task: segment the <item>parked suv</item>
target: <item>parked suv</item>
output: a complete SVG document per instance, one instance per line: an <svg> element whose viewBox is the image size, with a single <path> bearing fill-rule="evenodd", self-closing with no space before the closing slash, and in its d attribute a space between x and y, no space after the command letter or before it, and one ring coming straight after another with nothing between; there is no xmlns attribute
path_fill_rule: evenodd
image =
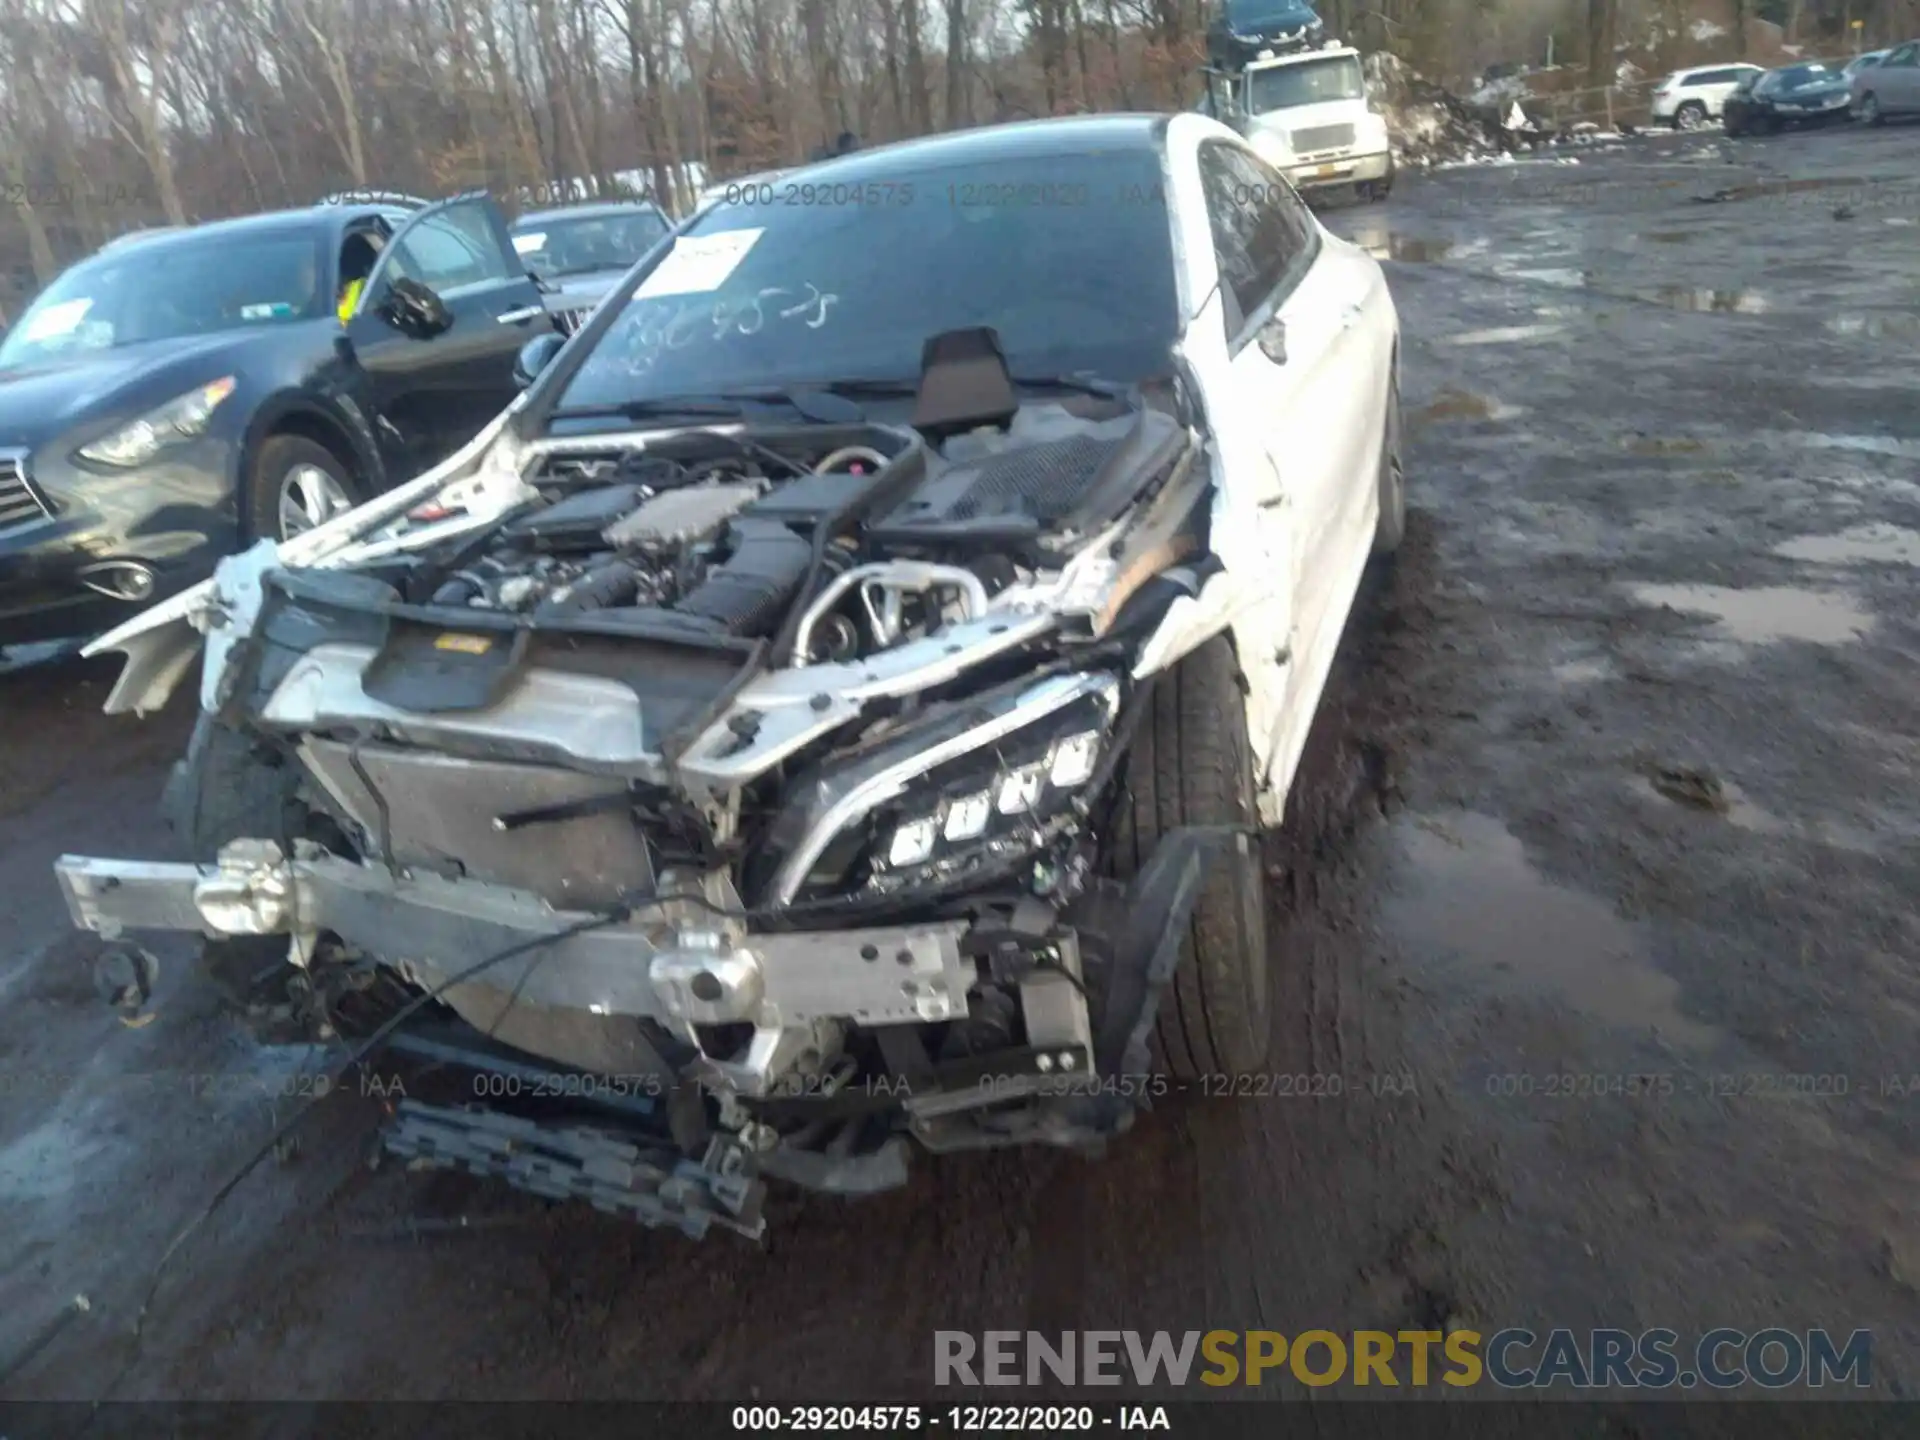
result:
<svg viewBox="0 0 1920 1440"><path fill-rule="evenodd" d="M526 268L546 286L545 301L561 333L572 334L627 271L671 230L671 223L658 206L646 201L624 200L592 203L525 213L513 224L512 241Z"/></svg>
<svg viewBox="0 0 1920 1440"><path fill-rule="evenodd" d="M1920 41L1909 41L1890 50L1878 64L1855 71L1850 78L1850 101L1852 112L1865 123L1878 124L1890 117L1909 117L1920 115Z"/></svg>
<svg viewBox="0 0 1920 1440"><path fill-rule="evenodd" d="M1750 63L1692 68L1675 72L1661 81L1651 95L1651 114L1654 121L1667 123L1676 129L1690 130L1701 128L1710 121L1721 117L1725 100L1744 79L1762 73L1763 68Z"/></svg>
<svg viewBox="0 0 1920 1440"><path fill-rule="evenodd" d="M513 399L515 355L533 335L553 328L540 294L510 242L504 217L486 196L468 195L414 211L388 202L328 204L125 238L65 271L19 318L0 345L0 646L86 636L114 626L146 605L207 578L222 557L260 538L279 540L313 527L455 452Z"/></svg>

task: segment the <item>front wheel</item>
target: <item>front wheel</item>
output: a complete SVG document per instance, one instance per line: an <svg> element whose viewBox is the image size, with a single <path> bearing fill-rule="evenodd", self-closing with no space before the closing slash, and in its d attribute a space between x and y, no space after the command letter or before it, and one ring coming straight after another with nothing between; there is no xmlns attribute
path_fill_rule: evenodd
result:
<svg viewBox="0 0 1920 1440"><path fill-rule="evenodd" d="M1155 1040L1161 1063L1175 1079L1250 1074L1262 1067L1269 1051L1270 1013L1264 872L1258 846L1253 751L1247 732L1243 676L1230 641L1223 634L1201 646L1159 679L1126 762L1110 867L1124 879L1143 867L1162 833L1186 825L1232 826L1245 832L1209 875L1191 917L1175 976L1160 998Z"/></svg>
<svg viewBox="0 0 1920 1440"><path fill-rule="evenodd" d="M340 459L330 449L304 436L284 434L271 437L260 448L252 465L246 497L253 536L283 541L320 525L360 503L362 491Z"/></svg>
<svg viewBox="0 0 1920 1440"><path fill-rule="evenodd" d="M1405 536L1405 483L1401 444L1401 420L1397 376L1396 372L1390 379L1383 441L1377 481L1379 493L1379 513L1373 545L1374 555L1389 555L1397 551Z"/></svg>
<svg viewBox="0 0 1920 1440"><path fill-rule="evenodd" d="M1858 109L1859 119L1868 126L1880 126L1884 124L1885 118L1881 105L1876 94L1869 92L1861 99Z"/></svg>

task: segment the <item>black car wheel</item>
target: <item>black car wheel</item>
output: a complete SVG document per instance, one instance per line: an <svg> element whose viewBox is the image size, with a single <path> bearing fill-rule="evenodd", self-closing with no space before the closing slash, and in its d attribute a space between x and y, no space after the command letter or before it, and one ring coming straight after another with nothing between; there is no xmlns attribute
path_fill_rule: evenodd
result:
<svg viewBox="0 0 1920 1440"><path fill-rule="evenodd" d="M1247 832L1211 873L1193 912L1174 978L1160 999L1155 1040L1161 1064L1177 1079L1246 1074L1259 1070L1269 1052L1270 1016L1264 873L1258 844L1252 749L1246 729L1243 678L1230 641L1220 635L1190 654L1159 680L1127 760L1110 868L1124 879L1145 864L1161 834L1184 825L1234 826Z"/></svg>
<svg viewBox="0 0 1920 1440"><path fill-rule="evenodd" d="M1709 118L1705 107L1701 102L1690 100L1679 106L1674 115L1674 129L1690 131L1704 128Z"/></svg>
<svg viewBox="0 0 1920 1440"><path fill-rule="evenodd" d="M1860 120L1870 126L1879 126L1885 124L1885 116L1876 94L1870 91L1861 98L1858 110Z"/></svg>
<svg viewBox="0 0 1920 1440"><path fill-rule="evenodd" d="M254 536L282 540L314 528L359 503L363 493L344 464L326 447L304 436L283 434L271 437L259 450L252 467L247 497L249 522Z"/></svg>
<svg viewBox="0 0 1920 1440"><path fill-rule="evenodd" d="M1379 512L1372 552L1377 555L1390 555L1398 549L1405 535L1405 482L1401 443L1401 421L1397 372L1390 379L1387 401L1385 427L1378 477Z"/></svg>

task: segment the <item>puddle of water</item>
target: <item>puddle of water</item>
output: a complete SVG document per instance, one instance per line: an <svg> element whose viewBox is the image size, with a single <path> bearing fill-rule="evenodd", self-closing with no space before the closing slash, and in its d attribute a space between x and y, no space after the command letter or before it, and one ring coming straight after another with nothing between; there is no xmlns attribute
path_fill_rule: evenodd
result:
<svg viewBox="0 0 1920 1440"><path fill-rule="evenodd" d="M1836 334L1876 339L1920 335L1920 315L1908 311L1882 314L1843 314L1823 317L1822 324L1825 329Z"/></svg>
<svg viewBox="0 0 1920 1440"><path fill-rule="evenodd" d="M1412 263L1434 263L1446 257L1455 249L1451 240L1402 234L1377 227L1365 227L1355 231L1351 238L1353 243L1361 246L1376 258Z"/></svg>
<svg viewBox="0 0 1920 1440"><path fill-rule="evenodd" d="M1590 286L1593 280L1593 272L1566 267L1546 267L1530 269L1513 269L1502 272L1510 278L1525 280L1567 288L1584 288Z"/></svg>
<svg viewBox="0 0 1920 1440"><path fill-rule="evenodd" d="M1622 447L1635 454L1655 456L1660 455L1700 453L1707 449L1706 443L1695 437L1663 437L1637 433L1620 438Z"/></svg>
<svg viewBox="0 0 1920 1440"><path fill-rule="evenodd" d="M1684 231L1658 231L1647 233L1644 238L1654 243L1671 244L1687 242L1693 238L1692 232Z"/></svg>
<svg viewBox="0 0 1920 1440"><path fill-rule="evenodd" d="M1873 626L1873 616L1846 597L1789 587L1742 589L1712 586L1643 584L1631 587L1634 597L1640 604L1710 615L1727 638L1750 643L1796 640L1832 644L1854 641Z"/></svg>
<svg viewBox="0 0 1920 1440"><path fill-rule="evenodd" d="M78 1184L85 1164L104 1151L106 1145L70 1121L55 1116L0 1149L0 1200L15 1203L56 1199L72 1192Z"/></svg>
<svg viewBox="0 0 1920 1440"><path fill-rule="evenodd" d="M1774 553L1790 558L1825 564L1874 563L1920 565L1920 533L1883 523L1874 523L1848 529L1837 534L1802 536L1774 547Z"/></svg>
<svg viewBox="0 0 1920 1440"><path fill-rule="evenodd" d="M1615 290L1602 283L1595 271L1563 267L1503 269L1498 272L1506 278L1534 282L1567 289L1578 289L1609 298L1638 300L1681 312L1759 314L1770 311L1770 303L1763 294L1747 289L1726 289L1672 285L1646 288ZM1670 232L1676 240L1688 238L1684 233Z"/></svg>
<svg viewBox="0 0 1920 1440"><path fill-rule="evenodd" d="M1559 1001L1604 1021L1634 1029L1651 1027L1673 1042L1702 1045L1713 1039L1713 1029L1685 1018L1678 1009L1679 984L1653 967L1635 931L1602 900L1549 882L1530 864L1518 839L1491 817L1470 813L1414 819L1397 827L1415 884L1388 903L1388 923L1414 945L1439 949L1500 984Z"/></svg>
<svg viewBox="0 0 1920 1440"><path fill-rule="evenodd" d="M1920 441L1887 436L1826 434L1810 432L1774 432L1773 438L1783 439L1802 448L1821 450L1855 451L1900 458L1920 458Z"/></svg>
<svg viewBox="0 0 1920 1440"><path fill-rule="evenodd" d="M1442 390L1433 401L1415 414L1416 422L1427 423L1452 419L1482 419L1498 421L1514 418L1525 413L1524 407L1509 405L1487 396L1448 387Z"/></svg>
<svg viewBox="0 0 1920 1440"><path fill-rule="evenodd" d="M1555 680L1565 685L1575 685L1593 682L1609 678L1613 673L1611 665L1605 659L1583 659L1554 665L1551 672Z"/></svg>
<svg viewBox="0 0 1920 1440"><path fill-rule="evenodd" d="M1538 324L1492 328L1440 337L1436 343L1457 346L1470 346L1519 343L1549 338L1564 333L1566 327L1559 325Z"/></svg>
<svg viewBox="0 0 1920 1440"><path fill-rule="evenodd" d="M1722 289L1663 286L1631 292L1635 298L1679 311L1691 313L1724 313L1757 314L1766 313L1770 307L1765 295L1742 289Z"/></svg>
<svg viewBox="0 0 1920 1440"><path fill-rule="evenodd" d="M1693 198L1700 203L1717 203L1732 202L1764 197L1850 186L1860 186L1866 183L1861 177L1847 176L1822 177L1759 182L1726 188L1706 195L1698 195Z"/></svg>

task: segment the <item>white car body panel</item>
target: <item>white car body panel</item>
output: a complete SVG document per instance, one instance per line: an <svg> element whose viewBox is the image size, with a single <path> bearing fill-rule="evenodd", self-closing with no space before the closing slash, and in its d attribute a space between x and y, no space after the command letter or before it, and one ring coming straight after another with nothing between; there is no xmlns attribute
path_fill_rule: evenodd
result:
<svg viewBox="0 0 1920 1440"><path fill-rule="evenodd" d="M1670 74L1661 81L1652 94L1650 102L1651 117L1658 121L1673 121L1682 105L1690 101L1698 102L1703 108L1708 119L1717 119L1722 116L1725 101L1734 91L1746 73L1762 74L1764 67L1743 63L1732 63L1723 65L1697 66ZM1723 72L1733 78L1709 84L1699 83L1700 77Z"/></svg>
<svg viewBox="0 0 1920 1440"><path fill-rule="evenodd" d="M1235 129L1202 115L1183 114L1169 119L1164 161L1177 289L1186 324L1177 354L1193 384L1210 435L1211 543L1223 566L1194 596L1176 600L1135 661L1135 676L1155 674L1222 631L1231 633L1247 682L1246 721L1258 767L1260 820L1277 825L1372 547L1379 510L1378 476L1399 324L1381 267L1370 255L1318 226L1319 254L1278 306L1253 318L1237 348L1228 337L1214 234L1199 171L1200 146L1217 141L1264 162ZM85 653L124 651L129 660L106 705L108 712L156 710L178 684L206 636L201 705L216 708L227 651L251 626L263 572L277 565L340 567L485 527L530 493L520 474L529 448L506 428L519 400L460 451L414 481L277 546L268 541L223 562L214 578L143 613L93 642ZM1091 548L1061 574L1050 609L1065 610L1068 594L1099 585ZM406 527L405 517L431 499L458 514ZM1285 334L1284 361L1263 349L1252 321ZM1009 593L1000 600L1020 605L1047 597ZM777 672L753 683L778 686Z"/></svg>
<svg viewBox="0 0 1920 1440"><path fill-rule="evenodd" d="M1196 160L1201 142L1215 139L1256 154L1231 126L1186 113L1171 119L1168 138L1169 198L1183 254L1182 294L1207 297L1204 309L1190 316L1181 350L1197 381L1213 442L1217 492L1211 534L1231 585L1176 604L1141 657L1171 660L1228 627L1248 683L1247 720L1254 755L1264 764L1259 799L1262 823L1277 826L1346 619L1368 560L1378 516L1378 469L1398 326L1383 272L1371 255L1320 228L1320 256L1276 312L1285 329L1286 363L1276 365L1255 342L1230 352L1211 227Z"/></svg>

